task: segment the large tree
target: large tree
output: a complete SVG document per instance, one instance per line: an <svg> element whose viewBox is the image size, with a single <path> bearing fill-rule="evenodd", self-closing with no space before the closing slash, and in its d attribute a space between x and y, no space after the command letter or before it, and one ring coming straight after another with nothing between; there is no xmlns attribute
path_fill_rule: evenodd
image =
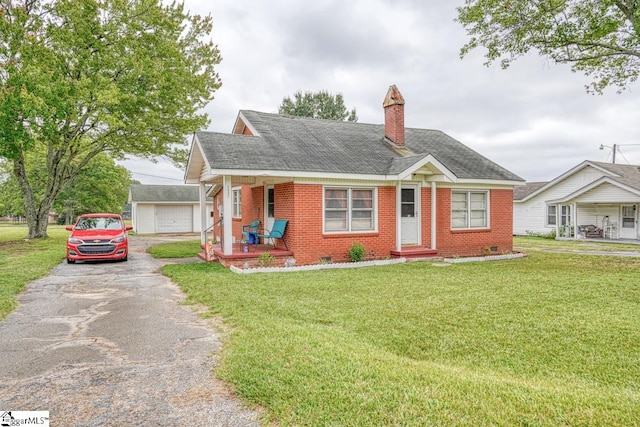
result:
<svg viewBox="0 0 640 427"><path fill-rule="evenodd" d="M128 154L149 158L164 155L177 159L184 154L184 136L206 125L207 116L198 112L211 100L221 81L213 69L220 61L219 50L208 38L212 28L211 17L191 16L179 2L168 3L156 0L0 0L0 157L8 161L22 193L30 238L46 237L47 216L60 192L101 152L120 159ZM47 171L39 183L32 183L25 156L32 150L43 153L40 166ZM34 195L33 187L43 187L42 197Z"/></svg>
<svg viewBox="0 0 640 427"><path fill-rule="evenodd" d="M623 90L636 81L640 72L640 1L636 0L465 0L465 6L458 8L458 20L465 28L471 39L461 50L462 57L473 49L482 46L486 48L487 66L499 59L503 68L507 68L512 61L533 49L559 63L570 63L573 71L582 72L594 80L587 89L599 93L611 85Z"/></svg>
<svg viewBox="0 0 640 427"><path fill-rule="evenodd" d="M324 119L357 122L356 109L354 108L348 112L344 102L343 95L339 93L334 95L324 90L317 92L305 92L304 95L301 91L295 92L293 101L290 97L285 97L279 107L279 114L283 114Z"/></svg>
<svg viewBox="0 0 640 427"><path fill-rule="evenodd" d="M121 214L128 198L129 188L132 182L131 174L125 167L117 165L110 157L101 153L92 159L84 170L79 174L77 178L60 193L54 205L55 211L64 216L66 224L72 223L77 215L94 212L105 212Z"/></svg>
<svg viewBox="0 0 640 427"><path fill-rule="evenodd" d="M121 213L127 200L129 188L132 182L131 174L125 167L117 165L106 153L99 153L88 162L87 167L82 169L72 182L68 183L58 196L53 206L53 210L62 216L69 223L74 220L76 215L92 212L102 212ZM0 163L0 215L24 216L24 204L22 195L15 176L11 175L6 163ZM29 182L33 184L31 189L35 198L40 199L44 196L47 170L46 165L40 160L46 156L36 150L25 153L25 161Z"/></svg>

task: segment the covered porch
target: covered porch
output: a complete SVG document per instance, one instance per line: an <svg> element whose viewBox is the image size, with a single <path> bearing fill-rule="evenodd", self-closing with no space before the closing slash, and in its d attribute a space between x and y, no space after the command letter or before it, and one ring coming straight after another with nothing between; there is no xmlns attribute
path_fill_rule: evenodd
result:
<svg viewBox="0 0 640 427"><path fill-rule="evenodd" d="M575 201L571 203L560 203L548 205L549 209L549 221L552 216L553 209L559 214L556 220L556 238L587 239L593 239L601 241L612 241L639 242L640 236L638 225L638 218L639 212L638 203L632 202L607 203L579 202Z"/></svg>
<svg viewBox="0 0 640 427"><path fill-rule="evenodd" d="M242 242L231 243L231 252L226 254L221 244L214 244L206 243L201 245L203 252L199 253L198 257L206 262L216 261L226 267L234 266L240 268L269 266L274 267L281 267L287 265L292 262L293 252L288 250L280 249L270 244L249 244Z"/></svg>
<svg viewBox="0 0 640 427"><path fill-rule="evenodd" d="M636 240L640 239L638 220L640 212L640 192L635 185L629 185L631 181L616 180L609 177L602 177L566 196L555 200L547 200L547 221L555 220L557 237L578 239L589 238L615 240ZM551 218L554 213L556 218Z"/></svg>

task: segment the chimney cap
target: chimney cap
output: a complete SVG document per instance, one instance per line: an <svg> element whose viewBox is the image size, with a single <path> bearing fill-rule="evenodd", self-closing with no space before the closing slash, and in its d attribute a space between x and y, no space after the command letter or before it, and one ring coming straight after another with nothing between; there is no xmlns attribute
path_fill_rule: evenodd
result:
<svg viewBox="0 0 640 427"><path fill-rule="evenodd" d="M405 101L403 97L398 89L395 85L391 85L387 93L383 102L383 107L386 107L394 105L404 105Z"/></svg>

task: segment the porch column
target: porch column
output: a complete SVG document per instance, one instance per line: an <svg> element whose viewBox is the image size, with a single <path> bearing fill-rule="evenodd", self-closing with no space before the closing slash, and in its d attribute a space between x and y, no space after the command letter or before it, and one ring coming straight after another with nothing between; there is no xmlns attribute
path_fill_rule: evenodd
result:
<svg viewBox="0 0 640 427"><path fill-rule="evenodd" d="M433 250L437 249L436 230L437 232L437 206L436 187L436 183L431 181L431 247L429 247Z"/></svg>
<svg viewBox="0 0 640 427"><path fill-rule="evenodd" d="M401 196L402 182L398 179L396 186L396 251L402 251L402 234L401 225L402 217L401 213L402 201Z"/></svg>
<svg viewBox="0 0 640 427"><path fill-rule="evenodd" d="M231 180L231 176L225 175L223 177L223 249L223 255L232 255L232 230L233 222L232 218L233 212L232 210L233 206Z"/></svg>
<svg viewBox="0 0 640 427"><path fill-rule="evenodd" d="M206 210L206 185L202 181L199 185L199 202L201 225L201 243L203 246L206 242L207 219Z"/></svg>
<svg viewBox="0 0 640 427"><path fill-rule="evenodd" d="M573 235L574 239L578 239L578 234L577 215L577 203L574 203L572 209L572 221Z"/></svg>

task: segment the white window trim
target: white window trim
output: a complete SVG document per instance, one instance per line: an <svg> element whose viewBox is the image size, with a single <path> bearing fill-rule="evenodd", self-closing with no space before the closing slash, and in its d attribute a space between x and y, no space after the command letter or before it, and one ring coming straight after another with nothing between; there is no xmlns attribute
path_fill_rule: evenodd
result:
<svg viewBox="0 0 640 427"><path fill-rule="evenodd" d="M558 220L558 209L557 205L546 205L545 218L545 222L546 226L553 227L557 226ZM549 222L549 218L550 214L549 213L549 209L550 207L554 208L554 213L555 223L551 223Z"/></svg>
<svg viewBox="0 0 640 427"><path fill-rule="evenodd" d="M346 186L334 185L325 185L322 190L322 224L323 234L330 235L341 235L374 233L378 233L378 204L377 187ZM349 230L331 231L326 231L326 199L325 195L327 189L348 190L347 199L347 223ZM352 190L372 190L373 229L369 230L350 230L351 226L352 220Z"/></svg>
<svg viewBox="0 0 640 427"><path fill-rule="evenodd" d="M573 220L573 210L572 205L559 205L559 214L557 217L557 219L559 226L572 226Z"/></svg>
<svg viewBox="0 0 640 427"><path fill-rule="evenodd" d="M233 187L232 190L232 217L235 218L242 218L242 188L243 187L239 186L237 187ZM240 195L239 196L239 204L237 201L236 194ZM236 207L238 208L237 210L238 215L236 215Z"/></svg>
<svg viewBox="0 0 640 427"><path fill-rule="evenodd" d="M490 211L490 190L459 189L452 189L451 196L450 222L451 224L450 226L451 230L483 230L490 229L491 220ZM471 227L470 224L471 214L471 210L470 195L473 193L484 193L486 196L486 225L481 227ZM467 222L466 227L453 227L453 193L467 193Z"/></svg>

